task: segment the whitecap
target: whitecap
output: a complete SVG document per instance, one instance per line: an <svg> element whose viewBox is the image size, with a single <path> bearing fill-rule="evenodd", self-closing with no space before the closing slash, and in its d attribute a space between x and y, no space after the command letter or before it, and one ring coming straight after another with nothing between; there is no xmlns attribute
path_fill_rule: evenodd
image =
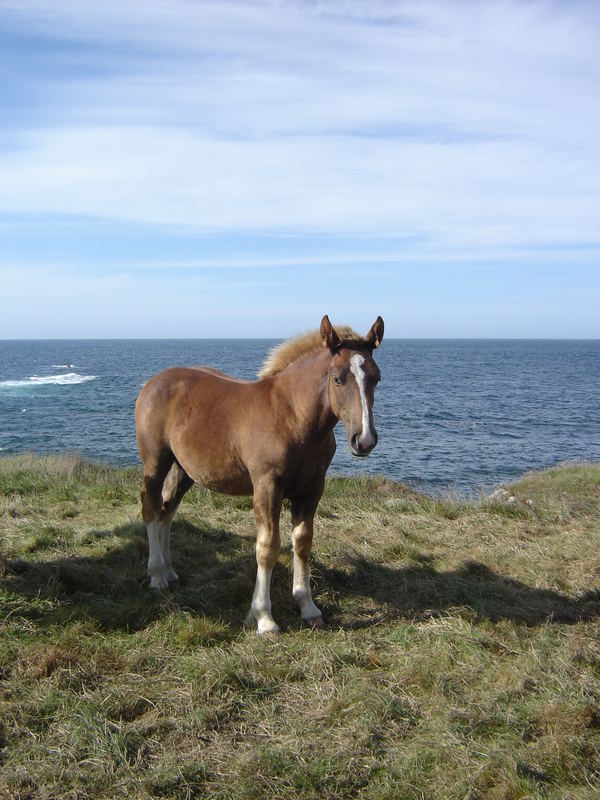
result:
<svg viewBox="0 0 600 800"><path fill-rule="evenodd" d="M0 387L11 387L15 388L22 387L30 387L46 385L76 385L97 379L98 376L92 375L82 375L75 373L66 373L60 375L38 376L30 376L29 378L21 380L12 380L0 381Z"/></svg>

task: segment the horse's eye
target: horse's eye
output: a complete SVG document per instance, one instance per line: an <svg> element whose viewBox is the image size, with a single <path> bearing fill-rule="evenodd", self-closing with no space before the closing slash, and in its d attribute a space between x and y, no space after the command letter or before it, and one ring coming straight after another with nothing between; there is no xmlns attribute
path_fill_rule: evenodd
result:
<svg viewBox="0 0 600 800"><path fill-rule="evenodd" d="M339 376L335 375L334 374L333 378L335 385L339 386L342 385L343 381L342 380Z"/></svg>

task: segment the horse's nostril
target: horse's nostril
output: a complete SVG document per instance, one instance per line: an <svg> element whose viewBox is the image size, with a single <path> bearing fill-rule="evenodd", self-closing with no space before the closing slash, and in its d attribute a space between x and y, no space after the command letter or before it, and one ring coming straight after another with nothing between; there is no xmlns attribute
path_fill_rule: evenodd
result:
<svg viewBox="0 0 600 800"><path fill-rule="evenodd" d="M359 436L358 434L354 434L351 439L351 444L353 448L357 451L361 449L360 443L359 440Z"/></svg>

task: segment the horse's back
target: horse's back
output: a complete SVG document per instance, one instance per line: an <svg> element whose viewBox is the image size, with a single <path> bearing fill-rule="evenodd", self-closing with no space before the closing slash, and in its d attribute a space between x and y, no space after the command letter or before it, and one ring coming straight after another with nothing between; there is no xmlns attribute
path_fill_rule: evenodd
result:
<svg viewBox="0 0 600 800"><path fill-rule="evenodd" d="M240 394L248 395L245 388L251 386L250 382L231 377L213 368L197 366L199 367L173 367L163 371L154 376L143 385L136 402L136 426L138 431L148 424L158 432L164 428L179 427L187 427L194 424L205 425L214 424L217 419L222 419L227 409L240 404Z"/></svg>
<svg viewBox="0 0 600 800"><path fill-rule="evenodd" d="M138 401L146 395L171 397L183 388L189 390L207 383L212 384L218 383L242 385L247 385L251 382L230 376L220 370L210 367L200 365L189 367L179 366L171 367L160 372L145 382L138 397Z"/></svg>
<svg viewBox="0 0 600 800"><path fill-rule="evenodd" d="M228 382L239 384L249 384L249 381L231 376L215 368L199 365L191 368L197 372L217 377Z"/></svg>

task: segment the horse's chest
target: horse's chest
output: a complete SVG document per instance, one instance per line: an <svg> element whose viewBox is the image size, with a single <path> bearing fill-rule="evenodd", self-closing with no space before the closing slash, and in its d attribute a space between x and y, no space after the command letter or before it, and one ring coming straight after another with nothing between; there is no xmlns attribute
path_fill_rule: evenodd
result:
<svg viewBox="0 0 600 800"><path fill-rule="evenodd" d="M332 436L331 440L321 443L317 446L306 446L291 450L288 454L282 476L282 482L285 488L285 496L292 497L310 494L323 479L335 452L335 441Z"/></svg>

